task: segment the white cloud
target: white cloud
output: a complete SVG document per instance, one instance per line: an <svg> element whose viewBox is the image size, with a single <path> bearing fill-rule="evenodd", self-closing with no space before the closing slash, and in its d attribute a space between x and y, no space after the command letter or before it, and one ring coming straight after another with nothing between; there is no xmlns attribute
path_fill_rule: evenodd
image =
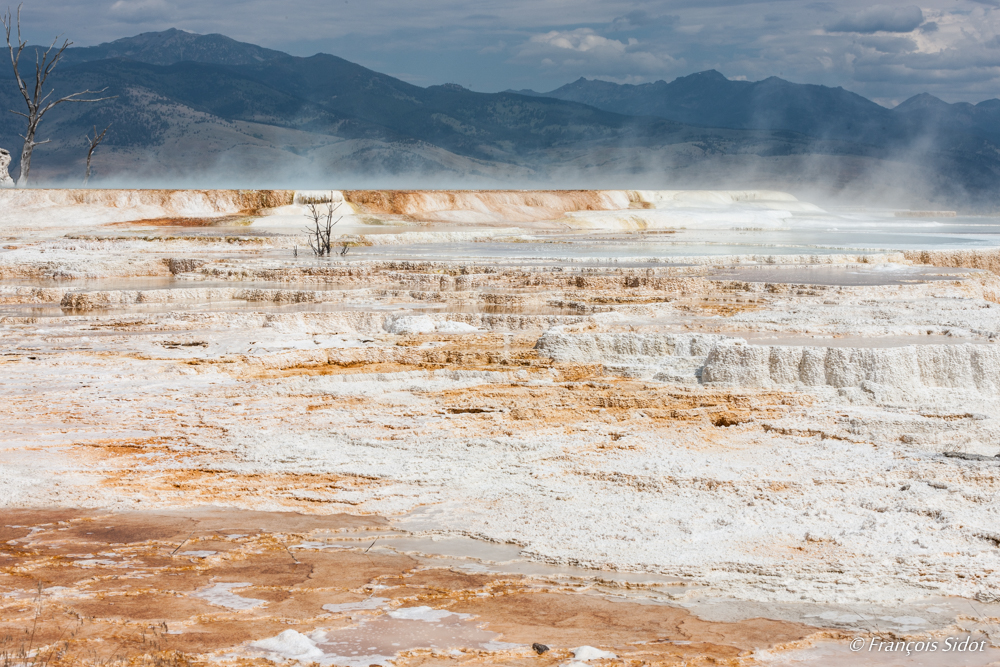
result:
<svg viewBox="0 0 1000 667"><path fill-rule="evenodd" d="M628 44L596 34L593 30L584 28L567 32L554 30L544 34L532 36L530 43L540 45L550 46L559 49L584 52L597 50L623 53L628 46L635 44L637 40L633 38L628 40Z"/></svg>
<svg viewBox="0 0 1000 667"><path fill-rule="evenodd" d="M935 31L914 33L912 37L902 38L885 36L858 40L858 58L851 73L854 81L925 85L929 87L977 82L983 83L993 81L1000 77L1000 50L991 47L1000 34L1000 19L996 12L986 9L977 9L966 13L933 12L931 16L938 27ZM894 44L905 48L893 48Z"/></svg>
<svg viewBox="0 0 1000 667"><path fill-rule="evenodd" d="M201 33L220 32L236 39L307 56L321 50L384 72L410 72L407 78L420 85L460 80L479 90L534 88L549 90L580 76L621 81L666 79L712 68L753 81L776 75L796 82L840 85L871 98L901 99L926 91L949 100L979 100L999 95L1000 78L991 78L1000 46L1000 0L919 0L873 0L881 6L872 8L872 0L657 0L511 0L489 3L479 0L348 0L211 0L33 0L24 12L25 29L33 42L46 42L61 32L80 45L95 44L146 31L182 26ZM850 32L828 32L837 26Z"/></svg>
<svg viewBox="0 0 1000 667"><path fill-rule="evenodd" d="M666 53L655 53L635 38L621 41L604 37L588 27L568 31L553 30L546 33L533 35L518 51L514 61L524 63L540 63L570 71L581 76L601 76L624 77L640 74L655 74L670 70L678 63Z"/></svg>

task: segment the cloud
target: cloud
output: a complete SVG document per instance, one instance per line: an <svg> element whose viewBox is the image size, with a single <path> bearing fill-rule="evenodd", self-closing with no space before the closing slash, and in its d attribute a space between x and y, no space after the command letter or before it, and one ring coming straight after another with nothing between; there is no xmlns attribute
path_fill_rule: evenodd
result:
<svg viewBox="0 0 1000 667"><path fill-rule="evenodd" d="M575 30L561 31L555 30L533 36L519 49L514 62L539 63L547 67L554 67L580 75L621 77L633 75L658 73L669 69L677 62L667 54L654 52L634 38L630 38L625 42L605 37L588 28L580 28Z"/></svg>
<svg viewBox="0 0 1000 667"><path fill-rule="evenodd" d="M837 11L836 6L831 2L815 2L805 5L805 8L814 11L830 13L833 13Z"/></svg>
<svg viewBox="0 0 1000 667"><path fill-rule="evenodd" d="M627 44L622 42L604 37L587 28L582 28L571 31L560 31L554 30L544 34L532 36L530 40L530 44L562 50L582 52L595 51L602 51L614 53L622 53L631 45L637 42L634 38L629 40Z"/></svg>
<svg viewBox="0 0 1000 667"><path fill-rule="evenodd" d="M655 16L644 10L634 10L622 16L616 17L607 28L611 31L621 31L660 27L670 27L679 21L680 17L676 15L665 15Z"/></svg>
<svg viewBox="0 0 1000 667"><path fill-rule="evenodd" d="M917 50L917 43L912 39L907 37L891 36L886 35L882 36L875 35L864 37L859 39L859 43L883 53L892 53L911 52Z"/></svg>
<svg viewBox="0 0 1000 667"><path fill-rule="evenodd" d="M117 0L110 8L111 15L122 22L131 23L141 23L169 18L174 8L164 0Z"/></svg>
<svg viewBox="0 0 1000 667"><path fill-rule="evenodd" d="M924 91L948 100L975 100L996 96L1000 82L993 65L1000 50L1000 0L920 0L878 0L584 0L477 2L466 0L349 0L211 0L31 0L24 13L25 29L33 43L50 41L53 35L63 33L82 46L176 25L204 34L220 32L234 38L303 56L325 51L382 72L406 72L405 78L420 85L456 81L479 90L522 89L550 90L581 76L625 81L654 81L711 69L756 80L777 76L798 82L842 86L870 98L903 99Z"/></svg>
<svg viewBox="0 0 1000 667"><path fill-rule="evenodd" d="M501 40L497 44L489 45L484 47L477 52L480 54L484 54L497 53L501 52L505 49L507 45L505 41Z"/></svg>
<svg viewBox="0 0 1000 667"><path fill-rule="evenodd" d="M868 34L879 32L907 33L916 29L924 20L922 10L916 6L901 7L881 6L874 6L856 13L842 16L839 20L827 26L826 31L831 33L846 32L852 32Z"/></svg>

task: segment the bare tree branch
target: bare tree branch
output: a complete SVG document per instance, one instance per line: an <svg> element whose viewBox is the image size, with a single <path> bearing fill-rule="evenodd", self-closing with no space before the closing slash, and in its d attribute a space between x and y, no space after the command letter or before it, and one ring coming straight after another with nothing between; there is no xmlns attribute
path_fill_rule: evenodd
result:
<svg viewBox="0 0 1000 667"><path fill-rule="evenodd" d="M307 204L307 217L312 220L312 225L305 230L309 237L309 244L315 256L322 257L329 257L332 253L332 229L342 218L342 216L333 221L334 214L343 202L333 202L333 193L331 192L329 201L327 202L325 211L321 211L314 202Z"/></svg>
<svg viewBox="0 0 1000 667"><path fill-rule="evenodd" d="M40 123L46 113L64 102L99 102L113 99L118 96L92 97L104 93L107 88L95 91L87 90L74 93L49 101L55 91L44 92L46 82L60 61L66 49L73 43L65 39L57 49L58 35L44 52L35 51L35 77L33 90L29 90L28 85L22 77L20 67L21 57L28 43L22 37L20 20L22 5L18 5L16 15L12 15L9 7L5 14L0 15L0 21L3 25L15 80L27 107L27 113L11 111L16 114L27 118L27 129L24 135L19 135L24 139L17 187L24 187L28 184L31 156L34 148L49 141L36 142L35 137ZM12 32L16 24L16 40L12 41Z"/></svg>

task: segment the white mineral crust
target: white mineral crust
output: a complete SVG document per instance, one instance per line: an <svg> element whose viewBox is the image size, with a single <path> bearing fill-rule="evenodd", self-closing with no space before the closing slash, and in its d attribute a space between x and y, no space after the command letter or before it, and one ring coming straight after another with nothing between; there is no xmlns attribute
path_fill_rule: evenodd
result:
<svg viewBox="0 0 1000 667"><path fill-rule="evenodd" d="M356 210L358 246L344 259L305 259L294 232L239 237L246 229L194 236L155 229L126 234L113 225L133 217L230 215L241 210L235 194L34 191L3 193L0 224L7 240L1 254L0 505L128 508L181 508L201 501L256 509L383 514L399 529L471 536L515 545L536 561L668 574L693 582L674 596L682 603L702 593L746 601L898 603L915 597L988 595L1000 587L1000 458L1000 296L996 252L966 249L933 256L888 245L872 251L846 246L767 254L774 225L793 225L806 239L818 226L851 223L779 193L602 192L590 212L547 192L530 208L522 195L426 195L423 208L367 224ZM732 226L752 226L745 254L698 255L703 229L720 229L733 211ZM662 229L682 220L655 253L648 238L614 237L628 252L594 258L615 245L572 229ZM304 662L319 655L314 640L290 630L256 645L259 649ZM216 485L191 493L174 484L173 477L207 471ZM224 605L251 604L218 584L198 594ZM299 215L301 196L250 226ZM934 261L968 271L934 275ZM503 227L476 227L471 215ZM886 214L864 225L892 222Z"/></svg>
<svg viewBox="0 0 1000 667"><path fill-rule="evenodd" d="M8 173L8 169L12 159L10 153L5 149L0 148L0 188L11 188L15 186L14 182Z"/></svg>

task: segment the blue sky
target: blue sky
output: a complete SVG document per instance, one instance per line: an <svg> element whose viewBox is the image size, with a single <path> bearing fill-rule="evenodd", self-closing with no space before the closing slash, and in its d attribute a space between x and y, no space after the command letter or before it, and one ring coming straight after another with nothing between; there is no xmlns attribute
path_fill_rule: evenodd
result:
<svg viewBox="0 0 1000 667"><path fill-rule="evenodd" d="M37 0L24 3L23 23L32 41L44 41L61 32L82 47L142 32L174 27L201 33L215 32L298 55L328 52L420 85L454 82L479 91L530 88L545 92L582 76L630 83L663 80L713 68L732 78L760 79L775 75L797 82L841 86L890 106L920 92L929 92L949 101L979 101L1000 96L1000 0L937 0L928 4L897 3L768 1L726 0L523 0L501 1L420 0L341 0L286 2L275 0L79 0L73 3Z"/></svg>

